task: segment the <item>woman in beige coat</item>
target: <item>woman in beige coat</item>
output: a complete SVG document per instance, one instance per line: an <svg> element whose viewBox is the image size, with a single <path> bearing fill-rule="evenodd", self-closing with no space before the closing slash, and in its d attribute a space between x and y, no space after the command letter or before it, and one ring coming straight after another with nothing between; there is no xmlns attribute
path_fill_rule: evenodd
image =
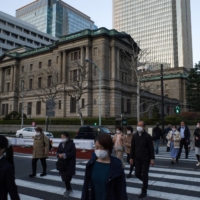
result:
<svg viewBox="0 0 200 200"><path fill-rule="evenodd" d="M181 138L180 133L177 129L177 127L173 125L172 128L172 130L168 132L166 139L167 137L168 142L167 146L170 147L170 154L172 159L171 164L175 164L174 163L175 158L177 163L178 162L178 158L177 157L179 150L180 146L180 142Z"/></svg>
<svg viewBox="0 0 200 200"><path fill-rule="evenodd" d="M113 138L114 147L115 149L116 157L120 159L122 163L122 166L125 167L125 164L123 159L123 155L125 150L124 143L124 134L122 133L122 129L121 127L117 127L116 129L116 133Z"/></svg>
<svg viewBox="0 0 200 200"><path fill-rule="evenodd" d="M34 139L33 144L32 167L32 174L29 175L31 178L35 176L36 176L37 162L39 158L40 160L43 168L43 172L39 175L42 176L46 176L46 169L47 167L46 162L46 158L48 158L49 148L49 139L44 135L43 130L39 127L37 127L36 130L36 135L32 138Z"/></svg>

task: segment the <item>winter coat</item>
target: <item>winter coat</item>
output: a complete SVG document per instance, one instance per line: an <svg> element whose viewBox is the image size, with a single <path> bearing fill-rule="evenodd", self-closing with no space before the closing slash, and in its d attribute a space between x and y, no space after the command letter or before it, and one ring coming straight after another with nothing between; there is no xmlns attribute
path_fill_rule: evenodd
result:
<svg viewBox="0 0 200 200"><path fill-rule="evenodd" d="M48 140L47 136L43 135L45 134L43 133L38 136L36 135L35 137L34 135L33 151L33 158L46 158L48 157L49 149L49 138Z"/></svg>
<svg viewBox="0 0 200 200"><path fill-rule="evenodd" d="M132 137L133 139L133 134L127 134L124 136L124 140L125 152L128 154L130 154L131 145Z"/></svg>
<svg viewBox="0 0 200 200"><path fill-rule="evenodd" d="M59 172L61 175L62 180L65 181L67 180L68 176L72 176L75 175L76 156L76 150L75 145L73 141L74 140L68 140L68 141L64 143L64 147L63 148L63 143L61 142L58 147L57 154L63 154L63 160L62 158L65 168L65 170L63 171L59 171Z"/></svg>
<svg viewBox="0 0 200 200"><path fill-rule="evenodd" d="M124 138L125 136L122 132L120 135L119 144L118 146L120 146L124 147ZM114 144L115 150L117 150L116 145L115 145L117 141L117 136L118 138L119 134L116 133L113 138L112 140Z"/></svg>
<svg viewBox="0 0 200 200"><path fill-rule="evenodd" d="M190 132L188 127L186 126L185 125L184 137L187 141L188 140L189 143L190 141ZM181 129L181 128L180 126L178 129L179 133Z"/></svg>
<svg viewBox="0 0 200 200"><path fill-rule="evenodd" d="M200 148L200 132L200 128L196 128L194 134L195 143L195 147L196 147ZM197 138L198 136L199 140L196 140L196 136Z"/></svg>
<svg viewBox="0 0 200 200"><path fill-rule="evenodd" d="M121 165L121 161L117 158L110 156L110 166L109 173L105 188L105 199L103 200L126 200L128 199L126 189L126 183L124 171ZM97 157L96 156L89 160L86 166L85 174L84 183L82 191L82 195L81 200L94 200L94 192L91 179L92 175L92 172L94 164L96 161Z"/></svg>
<svg viewBox="0 0 200 200"><path fill-rule="evenodd" d="M175 133L176 134L173 134L174 149L175 148L180 148L180 141L181 139L180 132L176 130ZM171 143L170 139L172 138L172 131L171 131L167 134L166 138L168 141L167 146L170 147L170 143Z"/></svg>
<svg viewBox="0 0 200 200"><path fill-rule="evenodd" d="M7 161L5 157L2 157L0 160L0 200L7 200L8 192L12 200L20 200L18 193L16 184L15 183L14 170L12 165Z"/></svg>
<svg viewBox="0 0 200 200"><path fill-rule="evenodd" d="M161 129L162 128L160 128L157 126L153 128L153 135L152 136L153 138L151 139L156 140L160 140L158 139L163 138L163 133ZM154 137L153 136L155 132L155 137Z"/></svg>
<svg viewBox="0 0 200 200"><path fill-rule="evenodd" d="M149 160L150 161L151 159L155 159L154 150L151 134L150 136L145 130L139 137L139 133L134 134L132 139L131 144L130 159L135 159L145 161Z"/></svg>

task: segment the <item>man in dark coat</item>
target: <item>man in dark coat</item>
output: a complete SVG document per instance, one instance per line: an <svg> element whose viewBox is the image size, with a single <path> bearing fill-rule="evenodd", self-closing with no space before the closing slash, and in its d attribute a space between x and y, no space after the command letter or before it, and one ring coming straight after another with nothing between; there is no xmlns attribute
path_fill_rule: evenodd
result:
<svg viewBox="0 0 200 200"><path fill-rule="evenodd" d="M200 123L197 123L197 128L196 128L194 133L195 147L195 152L198 163L197 162L196 166L200 166Z"/></svg>
<svg viewBox="0 0 200 200"><path fill-rule="evenodd" d="M143 198L147 196L148 180L148 174L150 165L153 166L154 164L154 160L155 158L153 145L152 138L145 130L145 124L143 121L139 121L137 125L137 133L133 136L131 145L130 160L130 164L133 164L134 161L135 165L135 176L143 182L143 185L141 193L138 197L139 198Z"/></svg>
<svg viewBox="0 0 200 200"><path fill-rule="evenodd" d="M74 142L69 138L69 134L67 132L63 132L61 135L62 142L59 145L57 153L58 161L57 169L58 169L60 174L61 174L62 181L65 182L66 190L65 194L64 192L64 197L67 198L69 197L72 190L71 184L72 176L75 175L76 156L76 150ZM59 168L60 164L62 167L63 168Z"/></svg>
<svg viewBox="0 0 200 200"><path fill-rule="evenodd" d="M181 136L180 147L179 152L177 157L177 161L180 157L182 152L183 145L185 149L185 157L187 160L189 152L188 150L188 146L190 142L190 131L188 127L186 126L184 122L181 122L181 126L178 128L178 132L179 131Z"/></svg>
<svg viewBox="0 0 200 200"><path fill-rule="evenodd" d="M13 155L10 154L8 150L9 150L8 145L8 141L5 137L0 135L0 200L7 200L8 194L10 195L11 200L20 200L15 182L14 171L13 161L12 159ZM5 151L7 153L6 157L4 155ZM11 158L10 160L8 157L9 155ZM5 158L7 157L7 159Z"/></svg>
<svg viewBox="0 0 200 200"><path fill-rule="evenodd" d="M164 139L163 138L163 133L160 127L159 128L159 123L156 123L156 127L153 128L153 139L155 142L155 153L158 154L159 152L159 148L160 138Z"/></svg>

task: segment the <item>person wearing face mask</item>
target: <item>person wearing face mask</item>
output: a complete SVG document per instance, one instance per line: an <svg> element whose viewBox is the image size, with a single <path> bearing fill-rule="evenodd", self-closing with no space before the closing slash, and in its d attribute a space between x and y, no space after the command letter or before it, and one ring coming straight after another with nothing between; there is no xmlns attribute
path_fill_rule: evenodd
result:
<svg viewBox="0 0 200 200"><path fill-rule="evenodd" d="M115 149L116 157L120 159L122 163L122 166L125 167L125 164L123 159L123 155L125 150L124 143L124 134L122 133L122 129L121 127L117 127L116 129L116 133L113 138L114 147Z"/></svg>
<svg viewBox="0 0 200 200"><path fill-rule="evenodd" d="M16 184L15 183L14 168L13 153L11 145L10 147L7 138L4 136L0 135L0 200L7 200L8 198L8 194L10 195L10 199L13 200L20 200L18 193ZM7 155L4 155L5 154Z"/></svg>
<svg viewBox="0 0 200 200"><path fill-rule="evenodd" d="M64 195L64 198L68 198L73 191L71 185L72 176L75 175L76 156L76 148L74 143L73 140L70 139L69 134L68 132L65 132L61 133L61 138L62 142L60 143L58 147L57 154L58 161L56 165L57 165L57 169L58 169L61 176L62 181L66 184L65 185L66 190L63 195Z"/></svg>
<svg viewBox="0 0 200 200"><path fill-rule="evenodd" d="M138 197L139 198L143 198L147 196L148 180L149 167L154 165L154 161L155 157L154 153L154 149L151 135L146 132L145 129L145 125L144 121L139 121L137 125L137 133L133 135L132 142L131 140L130 160L130 164L136 163L135 164L135 176L143 182L143 186L141 192Z"/></svg>
<svg viewBox="0 0 200 200"><path fill-rule="evenodd" d="M178 162L178 158L177 157L179 150L180 146L180 142L181 138L180 133L181 132L177 131L177 128L174 124L172 127L172 130L168 133L166 137L168 141L168 144L167 145L170 149L170 153L172 160L171 159L171 164L174 164L175 158L177 163Z"/></svg>
<svg viewBox="0 0 200 200"><path fill-rule="evenodd" d="M133 169L134 167L135 166L131 164L130 163L130 153L131 143L133 135L133 128L131 126L127 126L126 129L127 133L124 138L125 151L127 154L127 160L128 164L130 164L130 168L129 172L126 177L129 178L131 178Z"/></svg>
<svg viewBox="0 0 200 200"><path fill-rule="evenodd" d="M196 166L200 166L200 123L197 123L197 126L194 133L195 145L195 151L196 157L198 162L197 162Z"/></svg>
<svg viewBox="0 0 200 200"><path fill-rule="evenodd" d="M111 156L113 145L112 138L107 134L103 133L98 135L95 141L95 155L90 159L86 165L84 184L83 186L81 200L128 200L126 189L126 184L124 171L121 165L121 161L118 158Z"/></svg>
<svg viewBox="0 0 200 200"><path fill-rule="evenodd" d="M30 178L32 178L36 176L37 165L37 161L40 159L42 165L43 171L40 175L41 176L46 176L46 168L47 170L46 158L48 158L49 148L49 140L43 132L42 128L38 127L36 129L36 134L33 138L33 147L32 164L32 174L29 175Z"/></svg>
<svg viewBox="0 0 200 200"><path fill-rule="evenodd" d="M185 149L185 157L187 160L189 152L188 150L188 146L190 142L190 131L188 127L187 127L183 121L182 120L181 125L178 129L178 132L179 130L181 136L180 145L179 153L178 154L177 158L178 160L181 156L183 145Z"/></svg>

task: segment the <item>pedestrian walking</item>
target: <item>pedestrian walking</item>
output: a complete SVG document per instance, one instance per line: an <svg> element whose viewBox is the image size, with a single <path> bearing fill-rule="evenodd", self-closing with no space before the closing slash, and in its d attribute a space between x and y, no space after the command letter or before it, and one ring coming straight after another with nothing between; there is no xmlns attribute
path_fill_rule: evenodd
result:
<svg viewBox="0 0 200 200"><path fill-rule="evenodd" d="M171 164L174 164L176 158L176 162L178 162L178 154L180 146L180 142L181 138L180 133L181 132L177 131L177 127L174 125L173 124L172 129L167 135L168 144L167 145L170 149L170 153L172 160L171 159Z"/></svg>
<svg viewBox="0 0 200 200"><path fill-rule="evenodd" d="M183 145L185 149L185 157L187 160L189 152L188 150L188 146L190 141L190 133L189 129L182 120L181 125L178 129L178 130L180 133L181 138L180 143L180 147L178 155L178 160L181 156L182 151Z"/></svg>
<svg viewBox="0 0 200 200"><path fill-rule="evenodd" d="M164 137L163 135L164 139L164 143L165 141L167 145L168 142L168 140L166 138L167 134L172 130L171 125L172 124L168 124L167 128L164 129ZM167 150L165 151L169 152L170 150L171 149L167 146Z"/></svg>
<svg viewBox="0 0 200 200"><path fill-rule="evenodd" d="M85 175L83 188L81 200L128 200L126 189L126 184L124 171L122 167L121 162L118 158L111 156L112 151L113 147L113 143L111 137L107 134L103 133L98 135L95 141L95 156L92 157L86 165Z"/></svg>
<svg viewBox="0 0 200 200"><path fill-rule="evenodd" d="M32 163L32 174L29 175L30 178L32 178L36 176L37 165L37 161L40 159L42 166L43 170L40 176L46 176L46 172L47 168L46 159L48 158L49 148L49 140L43 132L42 128L38 127L36 129L36 134L33 138L33 146Z"/></svg>
<svg viewBox="0 0 200 200"><path fill-rule="evenodd" d="M10 195L10 199L13 200L20 200L18 193L17 187L15 183L14 169L14 165L13 156L12 146L9 146L9 144L7 138L4 136L0 135L0 200L7 200L8 198L8 194Z"/></svg>
<svg viewBox="0 0 200 200"><path fill-rule="evenodd" d="M116 129L116 133L113 138L114 147L115 149L116 157L120 159L122 163L122 166L125 167L125 164L123 159L123 155L125 151L124 142L124 134L122 133L122 129L121 127L117 127Z"/></svg>
<svg viewBox="0 0 200 200"><path fill-rule="evenodd" d="M149 167L154 165L154 160L155 158L153 144L151 135L148 134L145 130L145 122L143 121L139 121L137 125L137 133L133 135L132 141L131 143L130 160L130 164L136 163L135 164L135 176L143 182L143 186L140 195L137 197L139 198L143 198L147 196L148 180Z"/></svg>
<svg viewBox="0 0 200 200"><path fill-rule="evenodd" d="M126 177L129 178L133 177L132 176L132 172L134 167L134 164L130 164L130 155L131 143L133 135L133 128L131 126L127 126L126 129L127 133L124 138L124 141L125 151L127 155L127 163L131 165L130 166L129 172Z"/></svg>
<svg viewBox="0 0 200 200"><path fill-rule="evenodd" d="M57 170L59 170L59 172L61 176L63 182L65 182L66 191L64 193L64 198L68 198L73 191L72 188L71 184L72 176L75 175L76 156L76 150L74 142L70 139L69 134L68 132L63 132L61 135L62 142L60 143L58 147L57 154L58 160L56 164Z"/></svg>
<svg viewBox="0 0 200 200"><path fill-rule="evenodd" d="M159 148L160 138L164 139L163 138L163 134L161 128L159 127L159 123L157 122L155 127L153 129L153 134L152 138L155 143L155 149L154 149L156 154L160 153L159 152Z"/></svg>
<svg viewBox="0 0 200 200"><path fill-rule="evenodd" d="M194 133L195 145L195 151L196 157L198 162L197 162L196 166L200 166L200 123L197 123L197 128L196 128Z"/></svg>

